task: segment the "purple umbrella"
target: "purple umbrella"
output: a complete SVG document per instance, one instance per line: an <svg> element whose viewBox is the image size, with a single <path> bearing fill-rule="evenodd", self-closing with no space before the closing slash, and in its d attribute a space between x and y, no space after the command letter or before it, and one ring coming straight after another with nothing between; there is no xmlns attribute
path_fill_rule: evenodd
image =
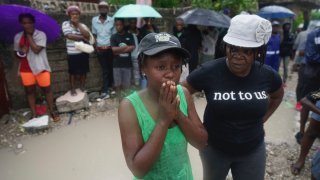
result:
<svg viewBox="0 0 320 180"><path fill-rule="evenodd" d="M18 18L19 14L24 13L31 13L35 18L35 28L42 31L46 34L48 43L54 42L60 35L60 27L58 23L51 17L44 13L38 10L30 8L30 7L18 5L0 5L0 42L9 43L13 43L14 36L19 32L23 31L23 29L19 22Z"/></svg>

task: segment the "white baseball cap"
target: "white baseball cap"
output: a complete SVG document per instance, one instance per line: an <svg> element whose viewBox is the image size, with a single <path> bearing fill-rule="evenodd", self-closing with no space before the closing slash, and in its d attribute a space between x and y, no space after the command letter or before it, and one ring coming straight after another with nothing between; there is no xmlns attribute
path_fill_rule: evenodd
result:
<svg viewBox="0 0 320 180"><path fill-rule="evenodd" d="M271 22L267 20L256 15L242 14L236 16L231 19L231 23L229 29L227 33L224 37L223 40L227 43L231 45L243 47L253 48L263 46L261 45L267 44L270 38L272 30Z"/></svg>
<svg viewBox="0 0 320 180"><path fill-rule="evenodd" d="M102 1L97 5L100 6L108 6L108 3L106 1Z"/></svg>

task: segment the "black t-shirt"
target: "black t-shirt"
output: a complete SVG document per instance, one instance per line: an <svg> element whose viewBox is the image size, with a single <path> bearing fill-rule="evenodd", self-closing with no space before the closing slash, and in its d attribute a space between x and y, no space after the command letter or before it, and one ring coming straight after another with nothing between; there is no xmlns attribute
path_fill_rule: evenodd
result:
<svg viewBox="0 0 320 180"><path fill-rule="evenodd" d="M278 73L268 66L261 65L257 62L253 65L249 74L245 77L240 77L236 76L228 69L225 58L221 58L202 65L188 76L187 81L194 89L199 91L203 90L206 96L207 104L204 114L204 125L208 132L209 136L209 144L230 155L242 155L254 150L262 143L264 138L263 119L268 107L268 94L276 91L281 87L282 81Z"/></svg>
<svg viewBox="0 0 320 180"><path fill-rule="evenodd" d="M111 42L111 46L116 47L121 47L125 46L134 45L134 40L132 34L125 32L126 33L122 34L117 33L112 35L110 40ZM113 67L119 68L123 68L132 67L131 58L131 53L121 53L123 54L115 55L114 58L113 63Z"/></svg>

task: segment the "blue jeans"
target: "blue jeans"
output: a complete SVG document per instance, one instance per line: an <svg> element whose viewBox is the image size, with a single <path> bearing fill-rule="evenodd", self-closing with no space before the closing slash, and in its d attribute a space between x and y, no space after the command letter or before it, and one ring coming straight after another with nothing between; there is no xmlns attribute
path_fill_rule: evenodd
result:
<svg viewBox="0 0 320 180"><path fill-rule="evenodd" d="M231 168L232 175L234 180L264 180L265 173L266 155L265 143L263 142L259 147L252 152L248 154L240 156L230 156L212 146L208 146L200 152L200 154L203 166L203 180L225 180L228 173Z"/></svg>
<svg viewBox="0 0 320 180"><path fill-rule="evenodd" d="M311 172L314 178L316 178L318 180L320 179L320 152L319 149L313 157L312 161Z"/></svg>
<svg viewBox="0 0 320 180"><path fill-rule="evenodd" d="M102 93L108 93L109 88L111 88L113 83L113 53L111 48L102 51L98 51L97 53L97 57L101 66L102 70L102 81L103 79Z"/></svg>

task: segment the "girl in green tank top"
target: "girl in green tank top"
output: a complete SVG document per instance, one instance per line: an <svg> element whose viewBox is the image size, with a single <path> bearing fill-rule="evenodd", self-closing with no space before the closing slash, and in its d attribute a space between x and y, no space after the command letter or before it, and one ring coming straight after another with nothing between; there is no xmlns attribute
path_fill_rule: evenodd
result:
<svg viewBox="0 0 320 180"><path fill-rule="evenodd" d="M187 149L188 142L199 150L207 145L207 133L198 116L195 109L192 97L186 89L177 84L181 74L181 69L183 61L189 55L186 51L180 47L180 43L175 37L165 33L151 33L141 40L139 47L139 60L142 72L146 77L148 81L147 88L132 94L126 98L120 103L118 115L123 150L127 165L135 177L133 179L156 180L162 179L167 180L192 180L193 176Z"/></svg>

